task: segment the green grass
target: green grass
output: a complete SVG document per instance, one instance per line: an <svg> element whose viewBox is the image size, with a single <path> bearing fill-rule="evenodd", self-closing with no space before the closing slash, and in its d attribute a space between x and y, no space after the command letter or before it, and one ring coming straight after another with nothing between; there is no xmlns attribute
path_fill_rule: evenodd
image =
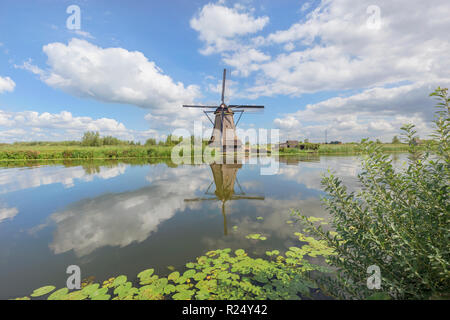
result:
<svg viewBox="0 0 450 320"><path fill-rule="evenodd" d="M4 144L0 146L0 161L19 161L42 160L53 160L76 159L80 160L95 159L116 159L139 158L145 159L148 158L170 158L172 146L131 146L127 145L90 147L77 145L44 145ZM328 145L321 144L318 150L302 150L294 148L281 150L277 155L308 154L353 154L359 152L359 144L351 143L347 144L334 145L326 144ZM407 152L407 144L382 144L383 151L388 152Z"/></svg>
<svg viewBox="0 0 450 320"><path fill-rule="evenodd" d="M321 144L318 150L302 150L294 148L290 149L285 149L279 152L280 155L299 154L317 153L320 154L354 154L360 152L360 144L354 143L350 143L346 144ZM408 152L408 144L381 144L382 150L385 152Z"/></svg>
<svg viewBox="0 0 450 320"><path fill-rule="evenodd" d="M171 154L171 147L165 146L153 146L149 147L141 146L105 146L97 147L75 146L60 146L56 145L48 146L1 145L0 148L0 161L35 160L47 160L70 159L104 159L139 158L170 158Z"/></svg>

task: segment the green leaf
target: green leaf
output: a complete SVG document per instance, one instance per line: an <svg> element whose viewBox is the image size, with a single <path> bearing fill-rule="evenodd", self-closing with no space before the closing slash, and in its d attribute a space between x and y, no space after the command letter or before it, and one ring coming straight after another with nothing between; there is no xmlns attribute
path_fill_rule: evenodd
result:
<svg viewBox="0 0 450 320"><path fill-rule="evenodd" d="M97 295L91 298L91 300L108 300L112 297L108 294L99 294L101 295Z"/></svg>
<svg viewBox="0 0 450 320"><path fill-rule="evenodd" d="M138 274L138 278L142 279L144 278L148 278L152 276L154 272L154 270L152 267L151 269L147 269L143 271Z"/></svg>
<svg viewBox="0 0 450 320"><path fill-rule="evenodd" d="M99 284L91 284L85 287L81 290L83 294L90 296L93 293L99 288Z"/></svg>
<svg viewBox="0 0 450 320"><path fill-rule="evenodd" d="M195 275L196 271L192 269L188 269L190 270L185 271L183 275L183 277L187 278L187 279L191 278Z"/></svg>
<svg viewBox="0 0 450 320"><path fill-rule="evenodd" d="M176 291L176 287L174 285L170 284L168 284L168 285L164 287L164 292L165 294L169 294Z"/></svg>
<svg viewBox="0 0 450 320"><path fill-rule="evenodd" d="M195 292L192 290L186 290L181 292L180 292L173 295L173 299L176 300L190 300L192 296Z"/></svg>
<svg viewBox="0 0 450 320"><path fill-rule="evenodd" d="M34 290L32 294L31 293L31 297L39 297L49 293L53 291L56 287L55 286L47 285L49 286L44 286Z"/></svg>
<svg viewBox="0 0 450 320"><path fill-rule="evenodd" d="M168 280L171 280L175 282L180 276L180 273L178 271L174 271L176 272L172 272L170 275L169 273Z"/></svg>
<svg viewBox="0 0 450 320"><path fill-rule="evenodd" d="M100 296L104 295L108 292L108 288L99 288L90 295L91 298L98 296Z"/></svg>
<svg viewBox="0 0 450 320"><path fill-rule="evenodd" d="M64 300L83 300L87 298L87 295L86 295L80 291L82 290L76 290L78 291L74 291L68 294L64 297Z"/></svg>
<svg viewBox="0 0 450 320"><path fill-rule="evenodd" d="M66 287L67 288L62 288L52 293L47 299L48 300L63 300L65 296L66 296L69 291L70 290Z"/></svg>
<svg viewBox="0 0 450 320"><path fill-rule="evenodd" d="M368 297L367 300L391 300L391 298L387 293L381 292L377 292Z"/></svg>
<svg viewBox="0 0 450 320"><path fill-rule="evenodd" d="M121 275L116 278L115 279L113 283L113 286L116 287L126 282L127 280L127 276L123 275Z"/></svg>
<svg viewBox="0 0 450 320"><path fill-rule="evenodd" d="M193 277L195 279L193 280L199 281L204 279L207 275L208 274L201 272L196 273Z"/></svg>

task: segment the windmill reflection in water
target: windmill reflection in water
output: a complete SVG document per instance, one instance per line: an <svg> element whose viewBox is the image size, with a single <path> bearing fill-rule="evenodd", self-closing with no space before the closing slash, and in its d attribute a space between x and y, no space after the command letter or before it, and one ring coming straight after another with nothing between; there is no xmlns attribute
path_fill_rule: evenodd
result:
<svg viewBox="0 0 450 320"><path fill-rule="evenodd" d="M224 221L224 234L228 235L226 215L226 202L233 200L264 200L266 197L259 195L252 195L244 192L237 178L237 173L240 168L242 168L242 163L225 164L213 163L210 166L214 179L206 190L203 197L189 199L185 199L186 202L203 201L222 201L222 213ZM239 191L235 192L235 183L237 184ZM213 183L215 186L215 192L211 191Z"/></svg>

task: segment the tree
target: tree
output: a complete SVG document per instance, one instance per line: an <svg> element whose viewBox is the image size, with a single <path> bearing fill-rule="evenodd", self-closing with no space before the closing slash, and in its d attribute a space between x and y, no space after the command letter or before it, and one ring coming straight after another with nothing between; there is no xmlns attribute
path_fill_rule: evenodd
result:
<svg viewBox="0 0 450 320"><path fill-rule="evenodd" d="M416 133L412 124L403 127L405 139L408 143L410 156L407 168L401 169L394 168L390 156L382 152L380 145L365 140L362 145L366 154L362 161L362 171L358 176L360 191L350 192L340 178L330 175L324 177L322 183L328 196L323 200L331 217L332 232L327 232L304 216L300 215L310 232L331 247L336 255L329 257L329 262L337 271L335 277L330 278L323 283L327 290L336 297L366 299L374 296L375 291L368 288L368 267L374 266L380 271L381 287L377 297L400 299L435 299L449 298L450 278L450 196L450 135L449 98L446 89L438 88L432 95L439 99L433 142L426 145L425 152L418 148L415 143Z"/></svg>
<svg viewBox="0 0 450 320"><path fill-rule="evenodd" d="M395 135L392 140L392 144L400 144L401 142L399 138L398 139L397 135Z"/></svg>
<svg viewBox="0 0 450 320"><path fill-rule="evenodd" d="M103 145L118 145L120 144L120 140L117 138L110 136L106 136L101 139Z"/></svg>
<svg viewBox="0 0 450 320"><path fill-rule="evenodd" d="M155 138L150 138L146 140L145 145L148 146L153 146L157 144L157 143Z"/></svg>
<svg viewBox="0 0 450 320"><path fill-rule="evenodd" d="M92 131L89 131L85 132L82 138L82 145L87 146L99 146L101 145L101 141L100 136L98 131L96 132Z"/></svg>

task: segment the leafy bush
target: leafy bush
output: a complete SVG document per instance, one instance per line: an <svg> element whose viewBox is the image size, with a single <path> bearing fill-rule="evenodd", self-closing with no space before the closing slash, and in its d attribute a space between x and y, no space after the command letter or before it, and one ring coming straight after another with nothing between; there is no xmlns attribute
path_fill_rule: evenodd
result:
<svg viewBox="0 0 450 320"><path fill-rule="evenodd" d="M100 146L102 143L98 130L97 132L92 131L88 131L86 132L85 132L82 138L82 145L87 146Z"/></svg>
<svg viewBox="0 0 450 320"><path fill-rule="evenodd" d="M393 144L397 144L401 143L400 139L396 136L394 136L391 143Z"/></svg>
<svg viewBox="0 0 450 320"><path fill-rule="evenodd" d="M150 146L157 145L156 139L152 138L150 138L146 140L145 144L146 146Z"/></svg>
<svg viewBox="0 0 450 320"><path fill-rule="evenodd" d="M439 98L434 142L427 145L425 149L418 149L413 125L403 126L410 154L406 170L394 170L390 157L382 152L380 146L372 142L363 143L365 155L362 159L362 172L357 176L361 187L360 191L350 192L340 179L331 174L323 178L322 183L329 196L323 200L332 217L332 226L335 232L327 232L302 217L311 232L327 243L338 255L329 257L329 263L337 269L337 276L324 282L331 295L342 298L368 298L376 292L367 288L368 273L367 268L372 265L379 266L381 273L381 291L390 298L401 299L423 299L448 297L450 283L449 260L450 215L449 186L450 177L449 136L449 99L446 89L437 89L431 95Z"/></svg>
<svg viewBox="0 0 450 320"><path fill-rule="evenodd" d="M111 136L106 136L101 139L101 144L104 145L117 145L124 144L119 139Z"/></svg>

